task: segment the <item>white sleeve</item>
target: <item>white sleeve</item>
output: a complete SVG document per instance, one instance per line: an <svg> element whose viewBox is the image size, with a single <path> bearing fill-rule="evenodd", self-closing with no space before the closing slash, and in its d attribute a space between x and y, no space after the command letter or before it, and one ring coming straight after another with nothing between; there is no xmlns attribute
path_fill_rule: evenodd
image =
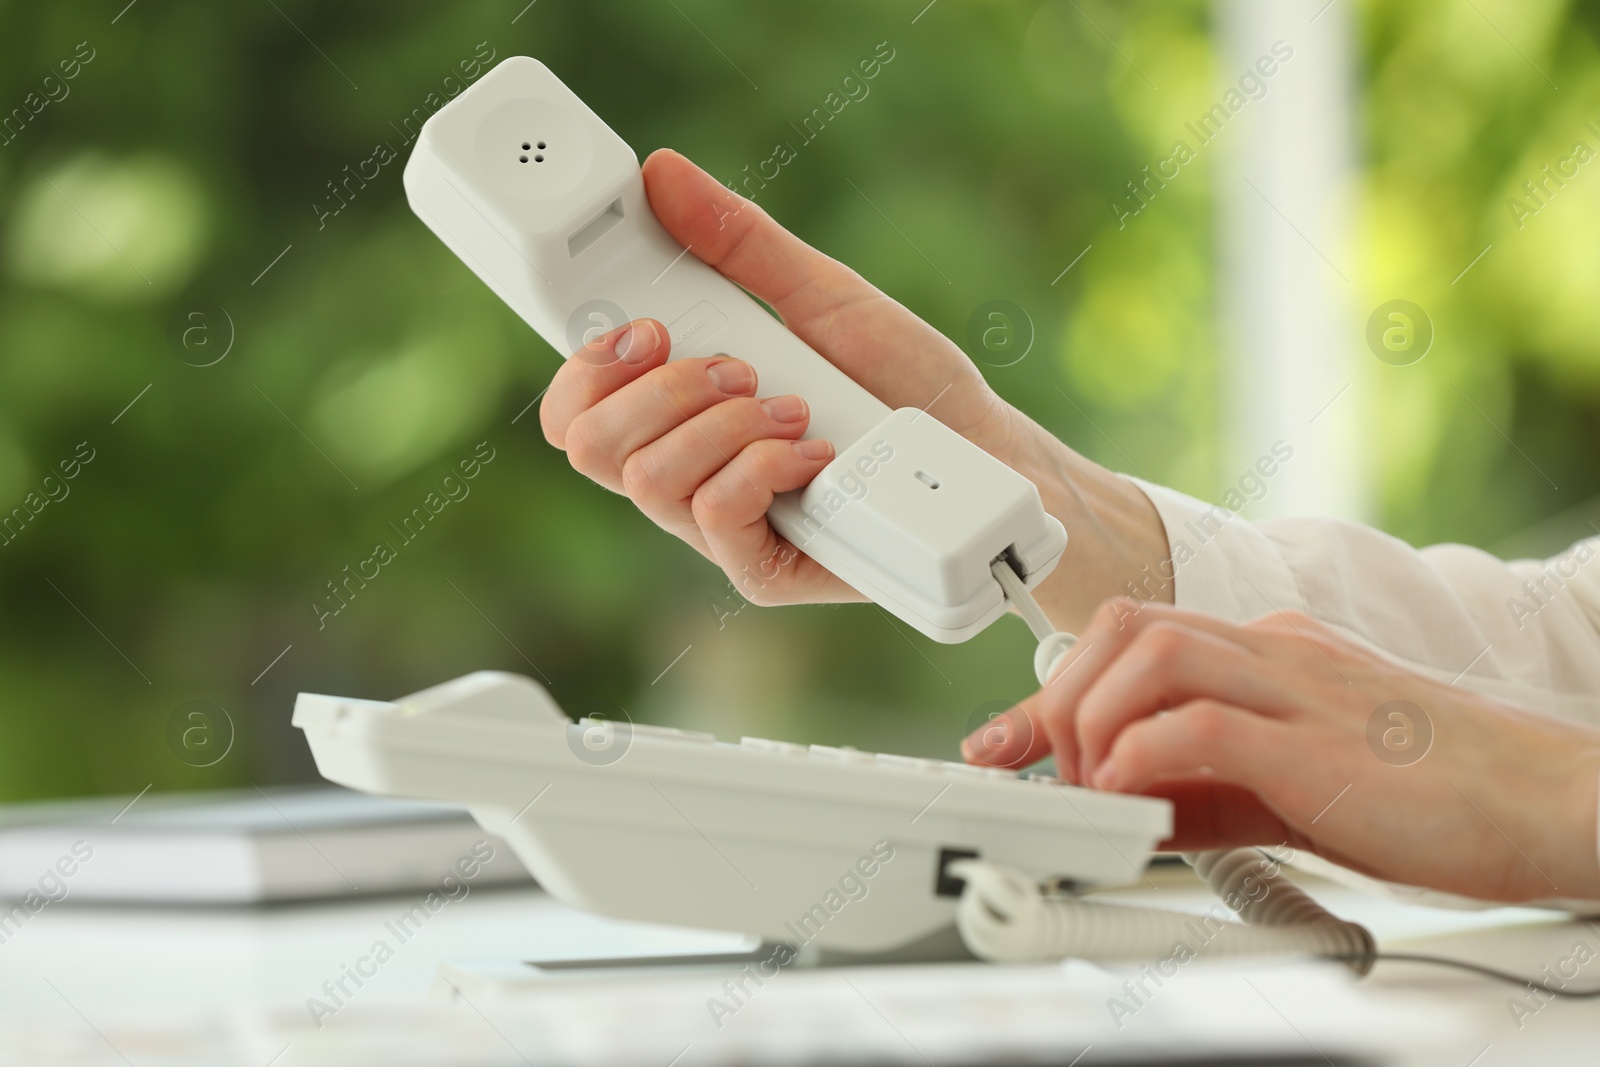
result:
<svg viewBox="0 0 1600 1067"><path fill-rule="evenodd" d="M1164 567L1147 571L1129 592L1147 600L1171 583L1176 605L1241 623L1276 610L1298 610L1323 621L1435 677L1483 691L1515 703L1600 725L1600 537L1585 540L1553 559L1504 562L1478 549L1448 543L1419 550L1372 528L1334 519L1289 519L1253 524L1222 507L1208 505L1175 491L1133 479L1154 504L1165 525L1172 560Z"/></svg>

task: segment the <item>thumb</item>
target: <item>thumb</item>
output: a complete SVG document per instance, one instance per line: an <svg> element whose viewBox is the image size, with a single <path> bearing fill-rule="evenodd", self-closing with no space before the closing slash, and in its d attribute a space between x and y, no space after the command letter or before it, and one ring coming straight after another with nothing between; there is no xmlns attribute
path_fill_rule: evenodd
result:
<svg viewBox="0 0 1600 1067"><path fill-rule="evenodd" d="M877 291L851 269L806 244L771 218L761 207L726 187L683 155L666 148L654 152L643 164L646 191L653 211L666 230L694 255L774 308L791 328L848 303L877 295Z"/></svg>
<svg viewBox="0 0 1600 1067"><path fill-rule="evenodd" d="M927 408L949 391L935 417L969 436L1003 408L972 364L953 343L845 265L815 249L778 224L759 205L729 189L679 153L664 148L650 155L643 167L646 192L655 215L669 233L705 263L770 306L800 339L890 406Z"/></svg>

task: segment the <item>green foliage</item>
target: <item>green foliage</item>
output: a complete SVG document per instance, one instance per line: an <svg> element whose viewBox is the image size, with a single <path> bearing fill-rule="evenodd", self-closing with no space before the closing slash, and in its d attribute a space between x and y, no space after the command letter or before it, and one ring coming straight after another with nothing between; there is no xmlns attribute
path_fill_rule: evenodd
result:
<svg viewBox="0 0 1600 1067"><path fill-rule="evenodd" d="M1369 307L1403 294L1428 310L1438 331L1433 352L1414 368L1375 367L1368 395L1386 526L1415 542L1448 539L1550 552L1576 537L1592 535L1585 504L1600 492L1595 413L1600 406L1600 250L1591 238L1600 226L1600 78L1594 9L1553 0L1500 3L1366 4L1362 11L1366 61L1364 212L1365 273ZM1567 179L1548 181L1542 168L1559 164L1581 141L1595 158ZM1514 536L1541 518L1566 512L1542 538ZM1530 197L1525 182L1543 183Z"/></svg>
<svg viewBox="0 0 1600 1067"><path fill-rule="evenodd" d="M999 391L1091 457L1208 495L1220 485L1209 160L1201 160L1125 232L1107 205L1216 94L1206 4L1076 0L857 4L545 3L169 5L0 5L0 115L58 93L0 144L0 508L20 503L86 441L96 457L0 551L0 798L305 779L314 772L289 714L297 690L390 697L481 667L543 675L567 710L949 757L975 707L1029 690L1028 648L1017 624L953 648L934 645L870 607L744 608L712 566L572 471L540 435L534 402L558 360L414 219L400 189L409 117L437 106L475 54L540 56L640 151L670 144L730 182L758 163L882 41L896 57L758 196L765 208L966 345L973 310L997 298L1025 307L1038 334L1028 359L984 369ZM1412 539L1495 540L1595 493L1596 293L1600 167L1591 166L1519 230L1506 209L1519 184L1566 153L1600 111L1592 16L1560 4L1481 0L1362 8L1367 154L1363 229L1371 305L1401 293L1432 312L1440 337L1426 362L1362 384L1379 404L1372 435L1387 524ZM227 708L239 733L229 758L200 770L175 758L165 737L174 708L196 698ZM236 338L225 359L200 368L173 346L197 300L223 308ZM395 529L483 441L495 456L412 542ZM396 549L376 578L334 600L328 591L384 541ZM382 147L397 155L345 203L328 189ZM1449 280L1489 242L1496 248L1456 286ZM1530 477L1530 459L1562 489Z"/></svg>

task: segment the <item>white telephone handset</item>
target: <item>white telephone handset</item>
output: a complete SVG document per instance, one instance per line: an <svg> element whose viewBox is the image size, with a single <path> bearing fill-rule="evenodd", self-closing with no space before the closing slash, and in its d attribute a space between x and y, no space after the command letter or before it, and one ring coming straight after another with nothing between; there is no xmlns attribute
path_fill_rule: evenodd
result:
<svg viewBox="0 0 1600 1067"><path fill-rule="evenodd" d="M540 62L511 56L429 119L404 170L404 184L412 210L557 352L567 356L594 336L636 318L653 317L668 326L674 358L724 352L754 365L764 392L804 396L812 413L807 435L833 442L838 455L805 489L780 495L768 513L771 523L790 542L886 609L940 642L965 641L1006 612L1007 597L990 570L1002 558L1028 589L1037 586L1059 561L1068 538L1060 522L1046 513L1033 483L917 408L892 410L792 334L743 290L680 246L653 216L634 151Z"/></svg>

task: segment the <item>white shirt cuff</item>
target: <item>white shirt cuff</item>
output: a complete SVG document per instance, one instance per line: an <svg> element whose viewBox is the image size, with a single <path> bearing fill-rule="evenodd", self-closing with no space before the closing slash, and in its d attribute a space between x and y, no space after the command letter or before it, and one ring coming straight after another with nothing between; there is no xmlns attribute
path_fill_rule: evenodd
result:
<svg viewBox="0 0 1600 1067"><path fill-rule="evenodd" d="M1164 524L1171 559L1157 567L1148 567L1129 590L1140 599L1150 599L1171 585L1176 606L1242 623L1275 611L1307 609L1296 578L1271 539L1245 519L1219 505L1209 505L1172 489L1129 478L1151 501Z"/></svg>

